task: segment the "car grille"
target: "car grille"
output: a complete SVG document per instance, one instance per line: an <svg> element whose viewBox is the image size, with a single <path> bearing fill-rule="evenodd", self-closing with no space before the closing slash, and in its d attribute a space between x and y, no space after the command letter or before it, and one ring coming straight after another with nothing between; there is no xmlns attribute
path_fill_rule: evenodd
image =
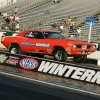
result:
<svg viewBox="0 0 100 100"><path fill-rule="evenodd" d="M92 47L89 45L76 45L76 49L90 49Z"/></svg>

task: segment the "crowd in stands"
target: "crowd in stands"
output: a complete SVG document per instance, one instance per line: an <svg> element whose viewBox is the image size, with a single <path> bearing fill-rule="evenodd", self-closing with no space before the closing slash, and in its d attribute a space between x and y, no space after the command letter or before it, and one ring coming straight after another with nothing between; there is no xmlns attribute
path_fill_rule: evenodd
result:
<svg viewBox="0 0 100 100"><path fill-rule="evenodd" d="M54 3L59 3L63 0L53 0Z"/></svg>
<svg viewBox="0 0 100 100"><path fill-rule="evenodd" d="M78 20L77 17L71 18L72 17L68 17L66 18L61 20L61 22L54 22L53 26L52 24L52 29L55 30L59 30L62 34L67 33L67 35L70 30L73 34L74 32L74 28ZM76 30L78 34L82 33L80 32ZM79 29L80 29L80 28L79 27Z"/></svg>
<svg viewBox="0 0 100 100"><path fill-rule="evenodd" d="M19 23L20 17L19 19L18 12L18 8L16 7L15 6L13 11L12 14L7 14L7 12L3 11L5 12L0 12L0 14L3 18L4 22L2 25L2 29L6 28L6 29L16 32L14 31L19 32L19 27L20 29Z"/></svg>

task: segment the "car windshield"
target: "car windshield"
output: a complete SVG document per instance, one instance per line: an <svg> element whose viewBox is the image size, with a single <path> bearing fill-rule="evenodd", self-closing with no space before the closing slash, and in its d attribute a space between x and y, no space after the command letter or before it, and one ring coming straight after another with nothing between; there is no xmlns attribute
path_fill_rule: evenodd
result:
<svg viewBox="0 0 100 100"><path fill-rule="evenodd" d="M66 39L63 35L58 32L45 32L44 35L46 38L59 39Z"/></svg>

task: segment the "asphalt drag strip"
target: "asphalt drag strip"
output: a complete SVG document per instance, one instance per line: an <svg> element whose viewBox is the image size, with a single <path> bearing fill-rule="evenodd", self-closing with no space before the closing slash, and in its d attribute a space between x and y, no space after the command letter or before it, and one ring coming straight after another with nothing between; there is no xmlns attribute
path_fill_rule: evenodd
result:
<svg viewBox="0 0 100 100"><path fill-rule="evenodd" d="M15 84L19 85L17 87L20 88L22 88L22 86L27 90L27 89L32 91L35 90L39 90L36 92L41 92L42 90L43 94L41 95L45 94L48 96L49 95L54 98L56 97L61 99L64 100L73 100L73 98L71 97L75 96L74 100L95 100L100 99L100 85L92 84L84 82L82 82L70 79L58 77L51 75L47 75L42 73L30 71L27 71L19 68L15 68L8 66L2 66L1 64L0 69L0 85L1 83L0 87L1 91L3 89L2 87L7 87L4 85L7 85L9 89L9 85L13 87L14 88L16 87L15 85ZM24 87L30 87L30 85L29 86L25 86L25 84L30 84L34 86L37 85L38 85L39 89L30 88L26 88ZM0 93L1 97L5 95L3 94L6 93L2 91ZM22 85L20 85L21 84L16 82L20 82L24 83L24 85ZM49 89L51 90L46 90L43 93L44 88ZM13 83L14 82L8 81L10 80L17 81ZM50 100L56 100L56 99L47 99ZM43 100L41 99L35 99L38 100ZM30 100L32 99L28 99L26 100ZM14 90L18 91L16 90L15 88ZM0 100L4 100L2 99L0 99ZM57 100L60 100L58 98ZM43 89L40 88L42 87ZM8 88L4 88L6 89ZM12 89L11 91L13 91ZM50 91L48 92L46 91ZM29 91L28 93L30 93ZM49 93L47 94L45 93ZM13 100L15 100L14 98ZM17 98L16 100L18 100ZM2 86L3 85L5 86ZM32 89L34 90L31 90Z"/></svg>

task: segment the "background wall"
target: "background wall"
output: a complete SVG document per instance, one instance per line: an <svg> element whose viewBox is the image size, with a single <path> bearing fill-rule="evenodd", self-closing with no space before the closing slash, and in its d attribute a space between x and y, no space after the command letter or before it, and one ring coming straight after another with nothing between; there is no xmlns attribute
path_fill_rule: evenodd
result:
<svg viewBox="0 0 100 100"><path fill-rule="evenodd" d="M3 8L4 7L12 4L20 1L21 0L0 0L0 8Z"/></svg>

